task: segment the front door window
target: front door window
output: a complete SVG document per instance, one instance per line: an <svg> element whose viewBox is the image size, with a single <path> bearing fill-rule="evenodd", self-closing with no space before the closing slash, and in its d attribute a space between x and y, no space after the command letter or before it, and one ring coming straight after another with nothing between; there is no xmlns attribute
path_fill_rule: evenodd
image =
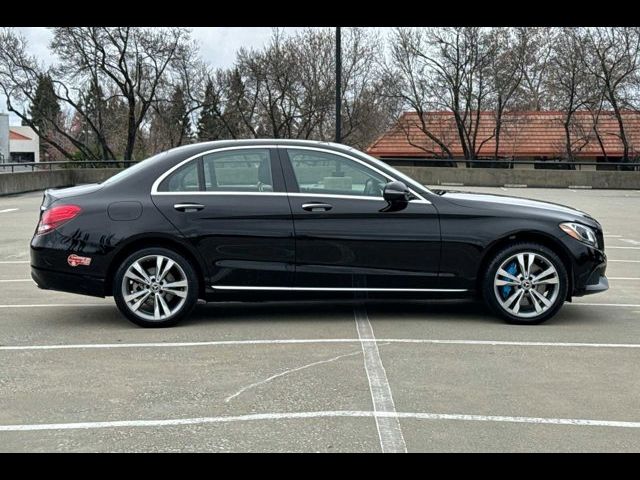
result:
<svg viewBox="0 0 640 480"><path fill-rule="evenodd" d="M313 195L343 195L382 198L384 186L388 180L382 175L353 160L340 155L312 150L298 149L287 149L288 153L300 193L305 193Z"/></svg>

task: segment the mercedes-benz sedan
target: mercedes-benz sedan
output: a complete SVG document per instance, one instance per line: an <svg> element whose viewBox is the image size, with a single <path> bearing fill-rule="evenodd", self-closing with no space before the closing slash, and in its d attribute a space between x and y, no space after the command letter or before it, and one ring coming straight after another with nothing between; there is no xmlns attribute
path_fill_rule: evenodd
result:
<svg viewBox="0 0 640 480"><path fill-rule="evenodd" d="M505 196L432 190L373 157L339 144L288 140L214 141L180 147L145 160L99 184L45 191L40 219L31 243L31 272L38 287L103 297L113 296L120 311L135 324L147 327L172 326L189 314L198 301L274 300L340 296L414 298L480 296L495 313L512 323L539 323L553 316L571 298L608 289L602 228L594 218L578 210L554 204Z"/></svg>

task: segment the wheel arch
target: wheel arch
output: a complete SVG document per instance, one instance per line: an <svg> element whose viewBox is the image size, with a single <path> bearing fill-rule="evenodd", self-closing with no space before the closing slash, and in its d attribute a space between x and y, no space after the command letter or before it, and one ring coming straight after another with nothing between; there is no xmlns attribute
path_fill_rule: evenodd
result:
<svg viewBox="0 0 640 480"><path fill-rule="evenodd" d="M205 273L200 259L198 253L188 246L173 237L158 234L153 236L146 235L142 237L133 238L128 241L117 250L110 262L105 279L105 295L112 295L113 289L113 281L116 271L125 258L134 252L141 249L157 247L164 248L174 251L187 259L193 267L198 277L198 298L204 298L205 294Z"/></svg>
<svg viewBox="0 0 640 480"><path fill-rule="evenodd" d="M552 250L561 260L567 272L568 281L567 296L566 300L570 301L572 295L574 282L573 275L573 266L570 254L561 242L550 235L543 232L538 231L522 230L524 231L513 232L494 241L486 247L482 255L476 277L476 285L477 291L482 291L482 283L483 273L495 254L500 250L514 243L523 242L531 242L540 244Z"/></svg>

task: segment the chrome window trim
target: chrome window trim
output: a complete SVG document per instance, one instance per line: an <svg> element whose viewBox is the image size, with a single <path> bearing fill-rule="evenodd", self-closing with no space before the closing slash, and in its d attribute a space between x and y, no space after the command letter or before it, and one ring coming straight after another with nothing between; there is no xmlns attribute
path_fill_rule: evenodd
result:
<svg viewBox="0 0 640 480"><path fill-rule="evenodd" d="M188 196L197 195L231 195L235 196L240 195L282 196L287 196L287 192L266 192L244 191L200 191L196 191L190 192L186 191L174 192L164 192L152 191L151 194L160 196L167 195L190 195Z"/></svg>
<svg viewBox="0 0 640 480"><path fill-rule="evenodd" d="M226 147L216 148L201 152L182 161L159 176L154 182L151 189L151 195L164 195L187 194L191 195L196 194L229 194L245 194L250 193L262 195L272 193L282 193L280 192L233 192L235 191L227 192L159 192L158 188L161 182L177 169L189 162L206 155L214 153L232 150L249 149L259 150L260 149L268 149L277 148L277 145L243 145L241 146Z"/></svg>
<svg viewBox="0 0 640 480"><path fill-rule="evenodd" d="M356 195L328 194L302 193L300 192L295 192L291 193L288 193L288 196L293 197L301 197L324 198L352 199L362 200L375 201L387 202L381 197L364 196Z"/></svg>
<svg viewBox="0 0 640 480"><path fill-rule="evenodd" d="M281 291L367 291L374 292L376 291L385 292L465 292L469 289L447 289L409 288L376 288L344 287L290 287L268 286L240 286L218 285L211 285L211 288L219 290L255 290L266 291L270 290Z"/></svg>
<svg viewBox="0 0 640 480"><path fill-rule="evenodd" d="M363 200L385 201L380 197L375 197L352 195L324 194L320 194L296 192L256 192L232 191L161 192L157 190L161 182L176 170L189 162L206 155L214 153L232 150L249 149L272 149L289 148L293 149L312 150L324 153L339 155L354 161L392 181L398 181L397 179L362 160L354 157L345 153L318 147L277 145L269 144L263 145L247 145L217 148L201 152L182 161L159 176L154 182L151 189L151 195L255 195L278 196L310 196L318 198L341 198ZM412 200L413 203L430 204L432 203L421 195L409 187L409 191L419 200Z"/></svg>

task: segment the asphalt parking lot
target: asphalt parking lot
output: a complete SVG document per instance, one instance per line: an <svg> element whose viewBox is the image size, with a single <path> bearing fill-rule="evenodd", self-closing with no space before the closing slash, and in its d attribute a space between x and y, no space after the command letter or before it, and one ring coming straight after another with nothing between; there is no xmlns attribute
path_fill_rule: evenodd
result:
<svg viewBox="0 0 640 480"><path fill-rule="evenodd" d="M111 300L39 290L29 278L28 243L36 224L41 192L0 198L0 451L457 451L640 451L640 191L458 187L463 190L495 192L568 204L592 214L604 225L610 291L577 299L546 324L535 326L508 326L472 302L416 302L216 304L198 305L193 316L176 328L152 330L136 327L121 316Z"/></svg>

